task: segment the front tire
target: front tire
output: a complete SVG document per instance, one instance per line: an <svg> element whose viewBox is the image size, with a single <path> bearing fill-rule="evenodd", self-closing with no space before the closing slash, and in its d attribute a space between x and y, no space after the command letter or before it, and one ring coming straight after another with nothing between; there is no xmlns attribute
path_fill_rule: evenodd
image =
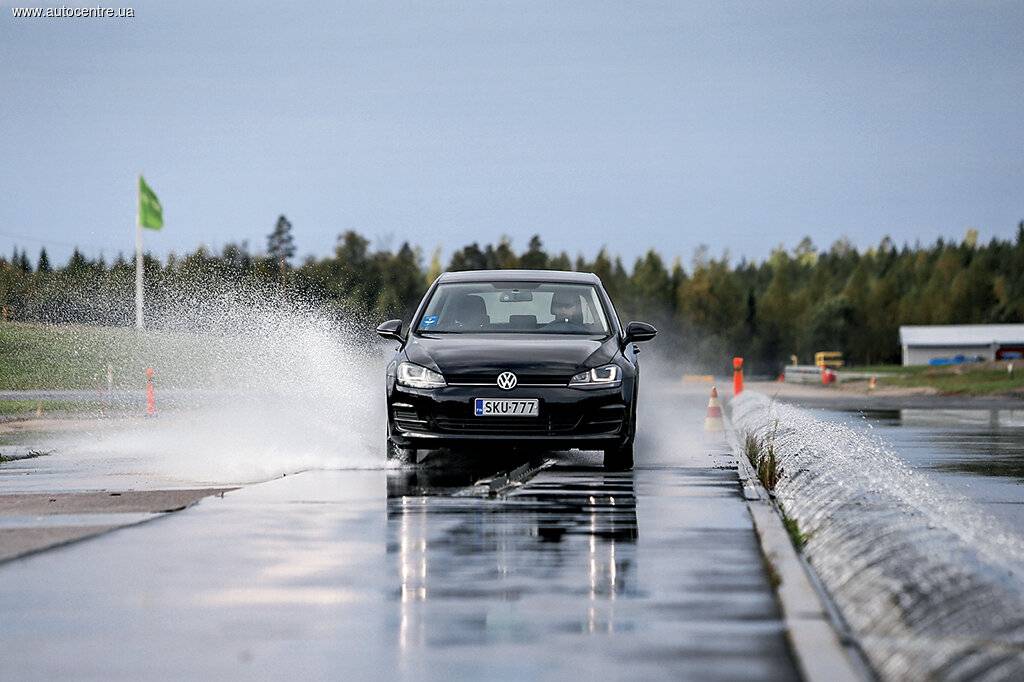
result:
<svg viewBox="0 0 1024 682"><path fill-rule="evenodd" d="M633 449L633 443L632 439L627 443L618 447L608 448L604 450L604 469L614 471L626 471L632 469L634 464Z"/></svg>
<svg viewBox="0 0 1024 682"><path fill-rule="evenodd" d="M388 436L386 440L386 458L389 462L393 461L398 463L405 464L416 462L416 449L412 448L403 448L398 445Z"/></svg>

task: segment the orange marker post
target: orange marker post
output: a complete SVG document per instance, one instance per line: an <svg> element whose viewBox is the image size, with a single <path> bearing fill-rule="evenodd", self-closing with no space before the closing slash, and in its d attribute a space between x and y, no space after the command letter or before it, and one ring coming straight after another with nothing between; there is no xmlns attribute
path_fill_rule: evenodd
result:
<svg viewBox="0 0 1024 682"><path fill-rule="evenodd" d="M156 416L155 395L153 380L154 372L153 368L146 368L146 416L149 417Z"/></svg>
<svg viewBox="0 0 1024 682"><path fill-rule="evenodd" d="M733 357L733 364L734 371L733 382L734 397L742 393L744 387L743 368L743 357Z"/></svg>

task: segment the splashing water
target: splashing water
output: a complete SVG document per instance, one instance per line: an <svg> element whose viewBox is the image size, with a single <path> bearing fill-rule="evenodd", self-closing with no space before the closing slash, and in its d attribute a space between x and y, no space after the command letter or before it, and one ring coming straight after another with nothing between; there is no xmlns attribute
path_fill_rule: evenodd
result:
<svg viewBox="0 0 1024 682"><path fill-rule="evenodd" d="M386 355L366 320L328 314L272 288L236 285L207 289L199 285L165 298L143 334L122 328L80 341L104 348L69 348L66 354L112 357L121 369L128 365L141 380L143 367L155 368L159 417L98 426L84 433L56 437L54 447L74 461L116 461L120 466L195 482L249 482L310 468L383 468L384 418L383 377Z"/></svg>
<svg viewBox="0 0 1024 682"><path fill-rule="evenodd" d="M906 466L883 441L863 427L817 420L805 410L772 402L766 396L747 391L730 403L736 430L753 434L762 443L773 436L783 475L776 489L778 503L808 537L804 551L862 645L874 668L883 679L1020 679L1024 673L1024 540L976 505Z"/></svg>

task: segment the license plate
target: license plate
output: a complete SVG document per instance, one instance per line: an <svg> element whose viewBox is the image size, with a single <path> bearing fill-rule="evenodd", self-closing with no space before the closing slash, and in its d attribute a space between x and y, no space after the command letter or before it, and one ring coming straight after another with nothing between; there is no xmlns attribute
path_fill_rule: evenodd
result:
<svg viewBox="0 0 1024 682"><path fill-rule="evenodd" d="M474 416L507 416L534 417L539 415L539 401L535 399L504 399L474 398Z"/></svg>

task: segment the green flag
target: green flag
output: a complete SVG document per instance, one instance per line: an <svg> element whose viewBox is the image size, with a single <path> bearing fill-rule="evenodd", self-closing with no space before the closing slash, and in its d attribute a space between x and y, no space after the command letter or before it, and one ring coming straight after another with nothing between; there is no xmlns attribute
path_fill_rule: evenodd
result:
<svg viewBox="0 0 1024 682"><path fill-rule="evenodd" d="M142 227L157 230L161 229L163 225L162 207L156 195L140 175L139 178L139 222Z"/></svg>

